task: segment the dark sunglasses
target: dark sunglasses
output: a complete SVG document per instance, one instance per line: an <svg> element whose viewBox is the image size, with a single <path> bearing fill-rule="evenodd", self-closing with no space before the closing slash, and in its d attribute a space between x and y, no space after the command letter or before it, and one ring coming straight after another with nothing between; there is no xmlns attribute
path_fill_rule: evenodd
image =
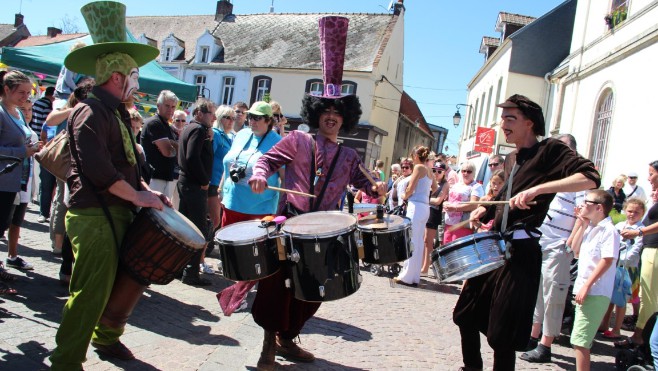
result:
<svg viewBox="0 0 658 371"><path fill-rule="evenodd" d="M445 170L433 169L432 170L433 173L437 173L442 174L444 171Z"/></svg>
<svg viewBox="0 0 658 371"><path fill-rule="evenodd" d="M410 167L408 166L401 166L401 169L410 169Z"/></svg>
<svg viewBox="0 0 658 371"><path fill-rule="evenodd" d="M283 117L283 114L273 114L273 117L275 117L279 119Z"/></svg>
<svg viewBox="0 0 658 371"><path fill-rule="evenodd" d="M469 174L473 173L473 170L461 170L462 173L466 173Z"/></svg>
<svg viewBox="0 0 658 371"><path fill-rule="evenodd" d="M595 205L599 205L602 203L600 202L589 200L585 200L583 202L586 204Z"/></svg>
<svg viewBox="0 0 658 371"><path fill-rule="evenodd" d="M500 163L489 163L488 166L491 167L495 167L500 165Z"/></svg>
<svg viewBox="0 0 658 371"><path fill-rule="evenodd" d="M248 118L249 120L260 121L265 119L265 117L264 115L260 115L248 114Z"/></svg>
<svg viewBox="0 0 658 371"><path fill-rule="evenodd" d="M183 119L176 119L173 121L178 122L185 122L185 120Z"/></svg>
<svg viewBox="0 0 658 371"><path fill-rule="evenodd" d="M229 120L233 121L234 119L234 117L230 116L225 116L227 115L223 116L220 118Z"/></svg>
<svg viewBox="0 0 658 371"><path fill-rule="evenodd" d="M630 176L627 178L632 179L636 179L639 177Z"/></svg>

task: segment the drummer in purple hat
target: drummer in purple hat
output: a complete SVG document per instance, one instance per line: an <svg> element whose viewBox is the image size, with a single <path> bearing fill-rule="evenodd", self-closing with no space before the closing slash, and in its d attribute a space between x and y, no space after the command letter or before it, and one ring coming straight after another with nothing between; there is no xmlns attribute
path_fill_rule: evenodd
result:
<svg viewBox="0 0 658 371"><path fill-rule="evenodd" d="M308 95L304 97L301 116L312 129L317 129L316 136L300 131L292 131L258 160L249 182L254 192L261 193L268 187L266 179L285 165L285 188L315 195L314 199L288 193L286 203L278 213L289 217L310 212L336 210L346 185L351 184L372 196L386 195L386 184L378 181L374 187L359 168L363 161L355 150L338 144L338 136L341 131L349 133L355 128L362 112L357 96L341 94L342 77L348 26L348 18L330 16L319 19L319 35L321 46L324 88L322 95ZM285 285L289 270L284 267L275 274L260 281L252 312L254 319L265 331L263 346L257 370L271 370L275 368L275 353L296 361L311 362L315 359L313 354L299 347L293 340L298 337L305 323L318 310L320 303L299 300L295 298L293 291Z"/></svg>

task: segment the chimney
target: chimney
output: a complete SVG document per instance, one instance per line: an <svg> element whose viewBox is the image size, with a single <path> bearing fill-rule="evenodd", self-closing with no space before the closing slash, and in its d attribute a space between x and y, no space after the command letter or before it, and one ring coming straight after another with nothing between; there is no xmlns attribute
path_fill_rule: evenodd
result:
<svg viewBox="0 0 658 371"><path fill-rule="evenodd" d="M231 15L232 15L233 8L233 4L228 0L219 0L217 3L215 18L216 23L217 22L221 22L226 16Z"/></svg>
<svg viewBox="0 0 658 371"><path fill-rule="evenodd" d="M15 14L15 19L14 28L18 28L19 26L23 25L24 16L22 14L18 13L19 14Z"/></svg>
<svg viewBox="0 0 658 371"><path fill-rule="evenodd" d="M47 27L47 37L49 38L53 38L60 34L62 34L62 30L58 28L54 27Z"/></svg>
<svg viewBox="0 0 658 371"><path fill-rule="evenodd" d="M399 16L405 9L404 5L403 4L403 0L398 0L394 5L394 15L398 15Z"/></svg>

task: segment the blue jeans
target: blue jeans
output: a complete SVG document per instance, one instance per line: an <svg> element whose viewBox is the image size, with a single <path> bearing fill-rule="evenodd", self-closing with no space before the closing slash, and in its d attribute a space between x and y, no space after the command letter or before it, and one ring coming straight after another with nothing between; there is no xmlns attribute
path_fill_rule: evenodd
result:
<svg viewBox="0 0 658 371"><path fill-rule="evenodd" d="M53 197L53 192L55 188L56 184L56 177L50 173L42 167L39 174L40 180L39 197L40 215L50 219L51 204Z"/></svg>

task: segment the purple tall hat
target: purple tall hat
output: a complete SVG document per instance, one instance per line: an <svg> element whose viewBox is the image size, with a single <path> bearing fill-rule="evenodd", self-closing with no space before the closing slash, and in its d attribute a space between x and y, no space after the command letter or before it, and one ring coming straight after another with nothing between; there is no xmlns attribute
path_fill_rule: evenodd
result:
<svg viewBox="0 0 658 371"><path fill-rule="evenodd" d="M345 96L341 94L342 79L348 26L349 22L348 18L337 16L327 16L319 19L319 33L324 86L322 95L319 97L336 99Z"/></svg>

